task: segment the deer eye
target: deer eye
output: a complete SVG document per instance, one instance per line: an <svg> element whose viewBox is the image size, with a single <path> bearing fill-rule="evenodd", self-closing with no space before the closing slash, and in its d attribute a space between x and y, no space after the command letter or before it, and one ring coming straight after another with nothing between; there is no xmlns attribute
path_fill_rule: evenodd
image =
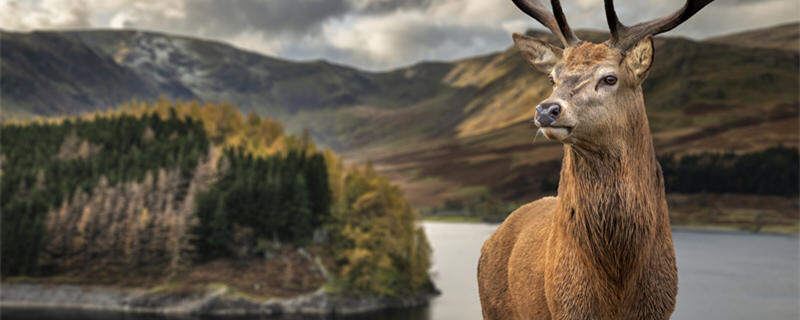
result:
<svg viewBox="0 0 800 320"><path fill-rule="evenodd" d="M551 85L554 86L555 86L555 82L552 76L548 76L548 79Z"/></svg>
<svg viewBox="0 0 800 320"><path fill-rule="evenodd" d="M607 76L602 79L602 81L606 84L612 86L617 83L617 78L614 76Z"/></svg>

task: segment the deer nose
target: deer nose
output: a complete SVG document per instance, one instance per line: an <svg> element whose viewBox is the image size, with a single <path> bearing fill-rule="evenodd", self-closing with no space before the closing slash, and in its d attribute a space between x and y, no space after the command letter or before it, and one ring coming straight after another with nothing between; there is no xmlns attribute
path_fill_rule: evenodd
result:
<svg viewBox="0 0 800 320"><path fill-rule="evenodd" d="M560 105L556 103L543 103L536 107L537 114L536 119L542 127L549 126L558 119L560 115L562 110Z"/></svg>

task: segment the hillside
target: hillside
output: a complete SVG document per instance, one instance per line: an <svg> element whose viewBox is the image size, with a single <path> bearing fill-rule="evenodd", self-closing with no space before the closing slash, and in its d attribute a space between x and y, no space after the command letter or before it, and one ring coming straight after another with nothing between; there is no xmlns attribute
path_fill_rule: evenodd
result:
<svg viewBox="0 0 800 320"><path fill-rule="evenodd" d="M462 108L469 114L456 125L449 136L433 136L426 140L408 144L382 145L346 154L356 157L370 157L381 169L404 183L406 192L419 207L440 206L448 199L475 199L491 194L509 201L526 202L550 193L541 186L545 180L554 180L557 175L562 147L541 137L535 138L535 131L527 121L532 115L533 105L547 96L550 90L543 75L529 67L514 48L501 53L457 62L447 78L452 83L476 87L480 94ZM709 151L758 151L775 145L798 146L798 74L798 54L792 51L752 48L675 38L656 38L656 63L644 84L646 104L658 152L687 154ZM603 34L595 32L580 32L579 37L596 41L605 38Z"/></svg>
<svg viewBox="0 0 800 320"><path fill-rule="evenodd" d="M163 99L155 104L133 103L114 111L31 122L8 122L0 127L2 170L2 281L109 286L113 290L131 287L172 303L207 294L223 299L210 309L236 309L241 303L257 305L271 298L291 298L315 294L314 303L326 313L338 307L332 297L371 296L390 300L349 308L365 310L390 306L391 301L428 296L434 289L428 274L430 249L423 229L415 224L415 215L400 190L370 167L345 166L332 151L318 149L308 136L285 135L281 123L249 113L246 117L230 104L174 103Z"/></svg>
<svg viewBox="0 0 800 320"><path fill-rule="evenodd" d="M800 22L795 22L773 27L753 30L710 38L705 41L710 42L761 48L770 48L786 50L800 51Z"/></svg>
<svg viewBox="0 0 800 320"><path fill-rule="evenodd" d="M123 102L133 99L151 101L160 96L171 99L231 102L246 112L251 110L286 121L299 112L346 106L365 105L387 109L400 108L434 96L447 94L448 88L437 80L449 69L445 64L431 64L396 72L370 73L321 61L307 62L293 62L273 58L238 49L223 43L139 31L97 31L12 33L1 32L3 75L2 90L4 110L11 111L4 116L25 115L60 115L112 108ZM329 133L311 128L318 137ZM299 126L294 131L299 132L303 126ZM334 145L338 140L328 140Z"/></svg>
<svg viewBox="0 0 800 320"><path fill-rule="evenodd" d="M139 82L169 98L231 101L249 110L281 120L292 133L308 127L316 142L342 152L350 162L372 160L377 170L388 174L402 186L416 207L440 205L448 198L468 198L486 194L517 202L530 200L545 192L541 184L556 174L561 147L540 137L533 145L535 131L526 123L536 102L550 94L546 78L528 66L514 48L493 54L451 62L423 63L386 72L366 72L321 61L295 62L267 57L216 42L137 31L79 31L17 34L31 48L44 36L78 42L92 50L105 64L84 62L76 65L101 73L93 68L128 70ZM796 147L798 139L798 51L775 48L792 48L797 42L789 25L755 31L757 36L734 35L701 41L671 37L657 37L655 66L644 84L647 108L659 153L685 153L707 151L756 151L780 144ZM48 83L52 78L29 72L24 83L32 92L14 96L6 81L2 81L3 110L18 110L22 113L50 115L113 107L98 92L126 92L122 90L101 90L90 84L76 86L82 93L43 102L34 97L48 97L54 90L39 83ZM26 56L14 53L29 47L7 49L6 33L2 33L4 71L7 56ZM605 33L583 30L578 37L598 42L605 39ZM70 57L70 47L46 49L53 55ZM43 63L16 59L8 62L10 68ZM131 93L124 98L150 100L150 95ZM108 81L104 86L127 87L126 82ZM760 34L777 34L767 42ZM539 31L533 35L549 37Z"/></svg>
<svg viewBox="0 0 800 320"><path fill-rule="evenodd" d="M146 100L156 99L160 93L157 87L142 79L131 69L119 65L109 56L97 51L80 40L69 37L61 33L47 32L22 33L2 32L0 36L0 67L2 71L2 81L1 87L3 117L18 115L66 115L95 110L103 106L114 106L129 100L133 97Z"/></svg>

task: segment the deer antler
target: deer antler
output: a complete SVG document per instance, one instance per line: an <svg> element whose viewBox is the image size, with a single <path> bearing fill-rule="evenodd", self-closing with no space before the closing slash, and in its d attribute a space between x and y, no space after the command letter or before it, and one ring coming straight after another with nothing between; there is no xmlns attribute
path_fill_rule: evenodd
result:
<svg viewBox="0 0 800 320"><path fill-rule="evenodd" d="M682 8L671 14L660 18L630 26L624 26L619 20L614 8L613 0L604 0L607 20L610 30L611 36L610 43L614 46L623 50L626 50L648 35L655 35L671 30L687 20L705 6L714 0L688 0Z"/></svg>
<svg viewBox="0 0 800 320"><path fill-rule="evenodd" d="M559 1L557 0L551 0L554 14L549 13L542 3L537 0L512 0L515 5L521 10L538 21L549 29L550 29L553 34L556 35L565 47L577 43L579 40L572 31L567 22Z"/></svg>

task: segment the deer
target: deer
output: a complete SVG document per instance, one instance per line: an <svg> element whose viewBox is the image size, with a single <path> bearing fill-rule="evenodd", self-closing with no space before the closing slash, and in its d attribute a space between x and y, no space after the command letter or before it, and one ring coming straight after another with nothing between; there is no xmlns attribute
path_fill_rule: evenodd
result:
<svg viewBox="0 0 800 320"><path fill-rule="evenodd" d="M570 28L558 0L551 0L552 14L537 0L512 0L519 9L549 29L563 45L563 49L542 40L519 34L512 34L515 45L530 65L548 75L553 88L551 95L535 107L534 123L547 139L563 143L563 157L556 197L545 197L522 206L510 214L482 246L477 273L481 306L484 319L668 319L674 310L678 288L677 269L661 167L657 160L644 103L642 85L654 60L653 36L672 30L714 0L687 0L684 6L668 16L629 26L623 25L618 18L612 0L604 0L604 7L611 38L600 44L579 40Z"/></svg>

